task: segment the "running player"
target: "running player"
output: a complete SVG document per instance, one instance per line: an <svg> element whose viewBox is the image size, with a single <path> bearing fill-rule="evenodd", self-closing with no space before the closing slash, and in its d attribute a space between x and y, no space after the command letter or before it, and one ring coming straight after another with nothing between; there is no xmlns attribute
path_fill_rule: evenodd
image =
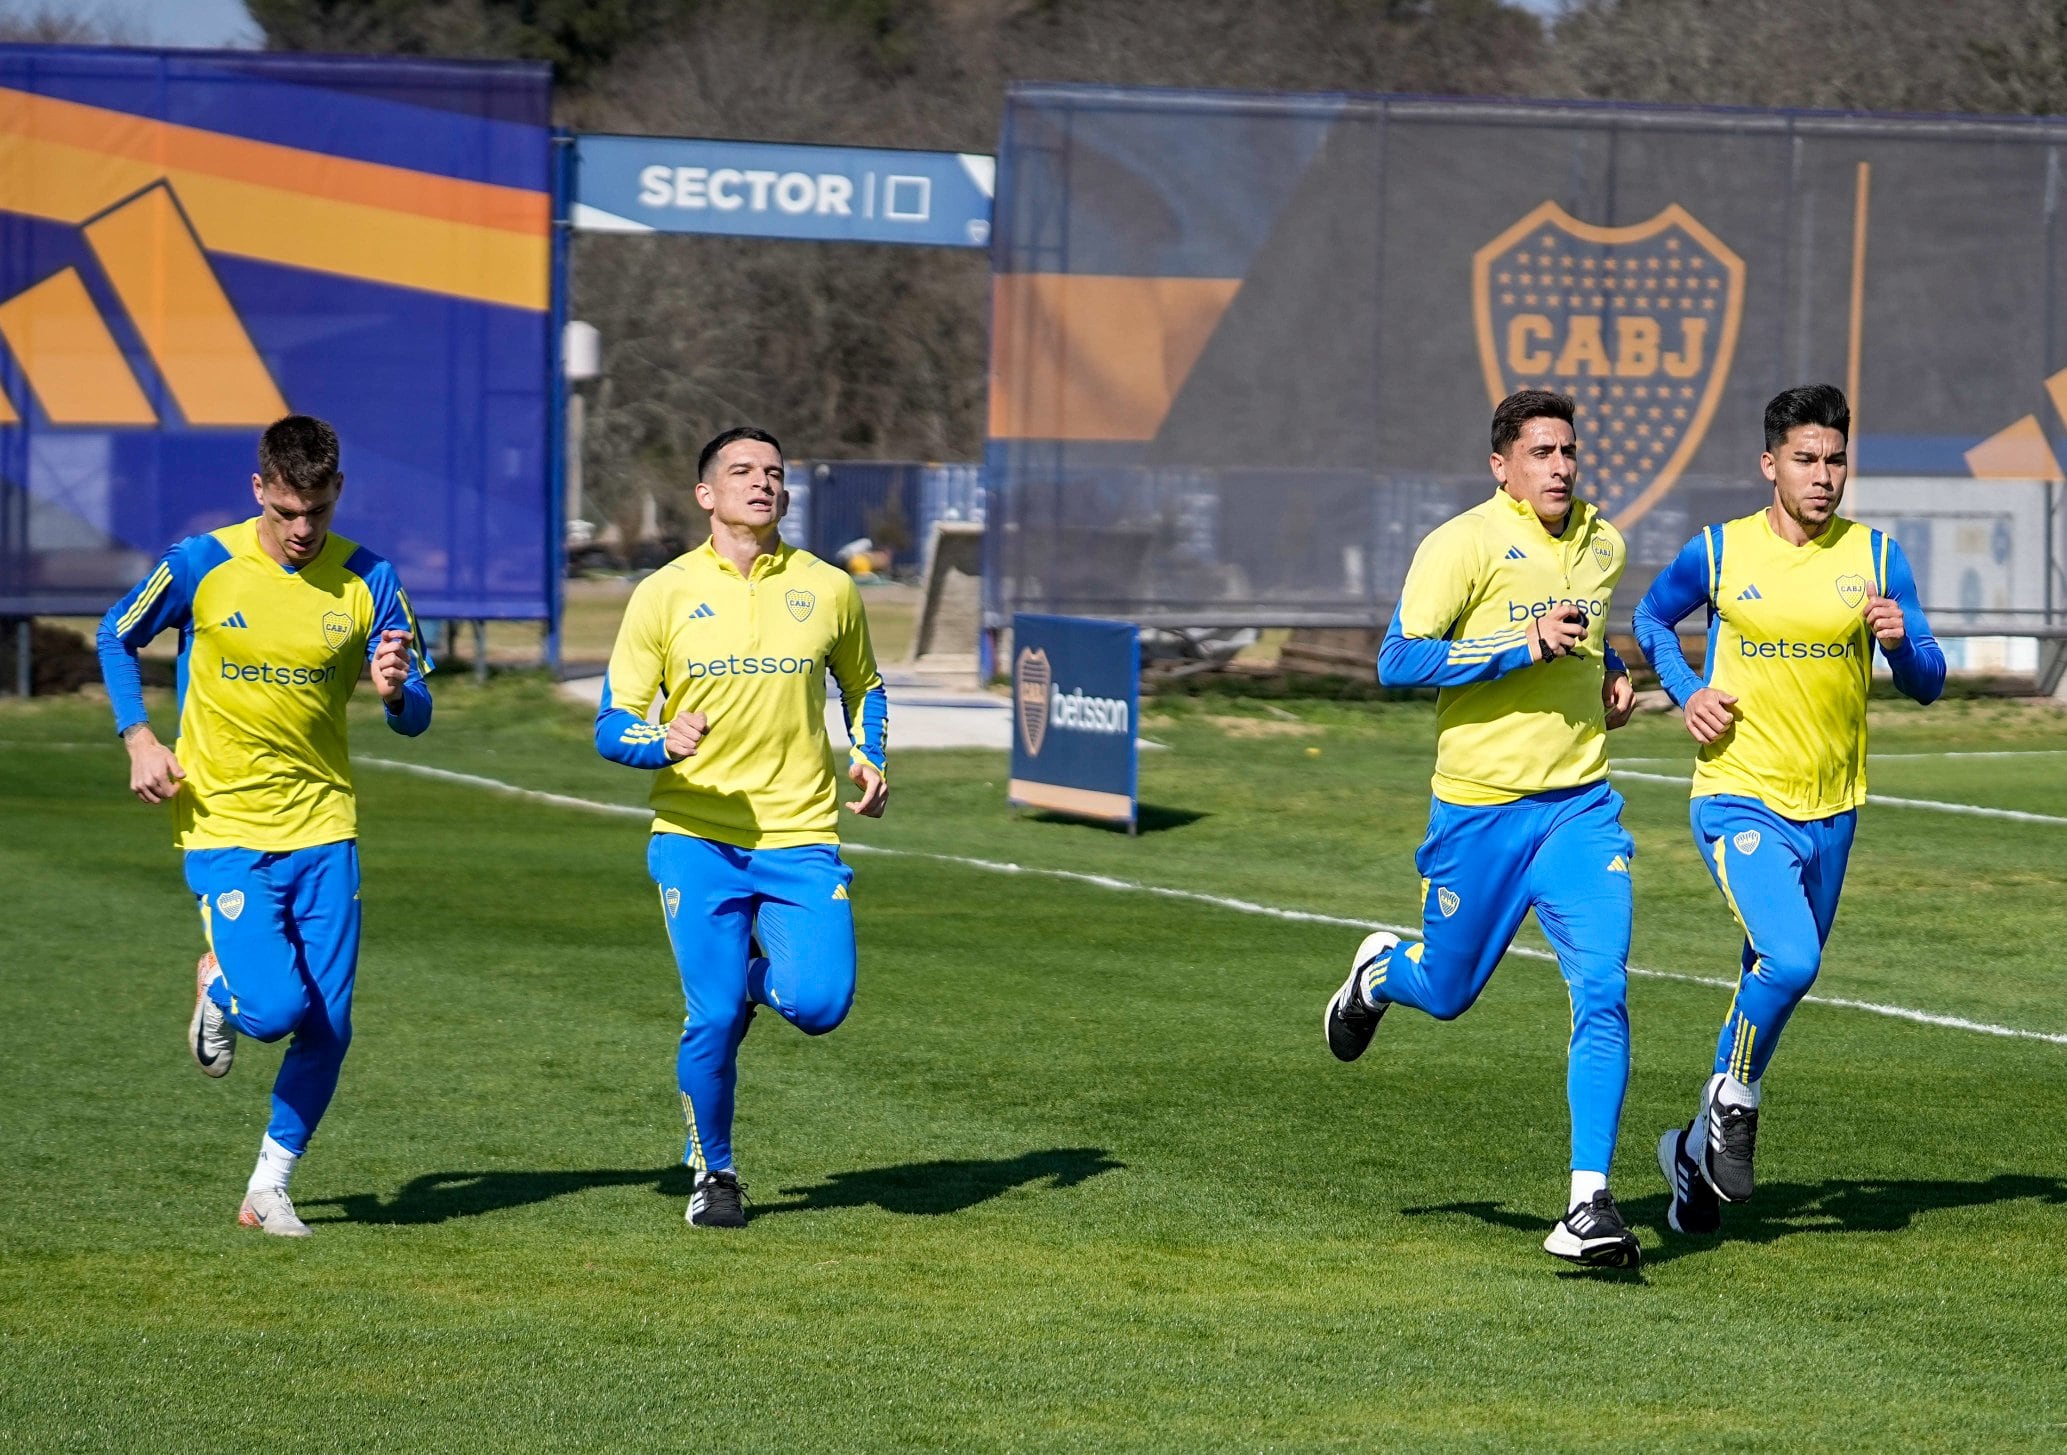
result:
<svg viewBox="0 0 2067 1455"><path fill-rule="evenodd" d="M1745 936L1739 980L1692 1123L1663 1133L1657 1152L1673 1193L1668 1224L1681 1233L1713 1233L1720 1228L1720 1202L1746 1201L1754 1191L1754 1157L1763 1077L1790 1014L1815 980L1834 919L1866 782L1867 700L1876 641L1901 692L1924 704L1941 694L1947 667L1920 607L1910 566L1894 539L1838 515L1848 475L1849 407L1835 386L1811 384L1777 395L1765 408L1762 472L1772 486L1771 502L1753 514L1704 529L1652 584L1635 613L1636 637L1700 747L1693 775L1691 818L1695 843ZM1693 672L1674 630L1697 607L1707 611L1705 671Z"/></svg>
<svg viewBox="0 0 2067 1455"><path fill-rule="evenodd" d="M738 427L718 435L700 453L695 497L711 520L711 539L649 576L632 595L614 647L595 726L596 748L611 761L655 772L649 858L687 1006L676 1064L695 1190L685 1215L695 1227L740 1227L746 1222L731 1140L738 1050L756 1006L764 1005L809 1035L838 1027L851 1006L856 983L856 948L848 888L852 874L839 856L835 766L825 722L826 672L838 680L852 742L847 775L861 790L850 810L879 817L886 806L886 702L858 592L848 574L780 541L777 526L787 506L781 449L771 434ZM644 709L659 697L662 722L648 723Z"/></svg>
<svg viewBox="0 0 2067 1455"><path fill-rule="evenodd" d="M209 950L200 958L188 1048L205 1075L227 1075L239 1033L267 1042L293 1035L273 1087L271 1116L238 1222L277 1236L309 1236L288 1195L289 1177L332 1097L351 1036L350 1014L360 934L356 805L347 752L346 704L367 666L392 730L414 736L427 730L432 710L415 620L392 565L330 528L343 484L336 433L322 420L296 414L263 431L252 488L260 513L244 522L180 541L104 618L97 637L102 670L131 764L130 789L145 804L171 804L187 883L197 897ZM180 631L178 737L170 749L154 736L143 699L136 652L167 628Z"/></svg>
<svg viewBox="0 0 2067 1455"><path fill-rule="evenodd" d="M1604 731L1625 724L1634 702L1628 676L1605 640L1608 603L1627 561L1623 537L1591 504L1575 497L1578 452L1569 397L1525 389L1503 400L1492 417L1490 470L1500 487L1489 500L1439 526L1418 547L1379 657L1379 678L1389 686L1438 686L1438 742L1429 830L1415 861L1423 878L1423 942L1405 946L1385 931L1366 937L1324 1017L1328 1047L1344 1062L1360 1057L1395 1002L1450 1021L1474 1004L1531 907L1556 950L1572 1006L1567 1088L1571 1119L1571 1177L1568 1207L1543 1244L1550 1254L1589 1266L1633 1266L1641 1253L1607 1186L1629 1067L1626 964L1632 931L1631 839L1620 823L1622 800L1609 784Z"/></svg>

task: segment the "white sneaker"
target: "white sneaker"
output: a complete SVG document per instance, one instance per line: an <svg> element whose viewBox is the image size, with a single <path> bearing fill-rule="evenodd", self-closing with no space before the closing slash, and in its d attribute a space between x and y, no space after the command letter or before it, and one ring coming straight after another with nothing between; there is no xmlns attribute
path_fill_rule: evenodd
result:
<svg viewBox="0 0 2067 1455"><path fill-rule="evenodd" d="M313 1236L313 1230L298 1216L291 1200L285 1190L249 1191L239 1211L238 1222L241 1227L255 1228L274 1236L302 1238Z"/></svg>
<svg viewBox="0 0 2067 1455"><path fill-rule="evenodd" d="M213 1079L228 1075L232 1067L237 1032L225 1012L206 994L210 985L224 977L213 951L204 954L197 963L197 994L195 1007L190 1022L188 1049L202 1072Z"/></svg>

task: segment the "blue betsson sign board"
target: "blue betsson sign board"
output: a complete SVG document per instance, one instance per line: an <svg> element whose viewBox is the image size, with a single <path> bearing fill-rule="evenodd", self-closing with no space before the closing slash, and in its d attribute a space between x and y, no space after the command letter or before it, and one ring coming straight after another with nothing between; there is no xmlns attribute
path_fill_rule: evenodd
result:
<svg viewBox="0 0 2067 1455"><path fill-rule="evenodd" d="M1020 613L1013 618L1014 729L1008 802L1134 826L1138 816L1138 726L1140 665L1137 629L1132 623Z"/></svg>
<svg viewBox="0 0 2067 1455"><path fill-rule="evenodd" d="M585 231L698 233L778 239L876 242L968 247L989 246L995 161L987 155L638 136L584 135L577 137L571 221Z"/></svg>

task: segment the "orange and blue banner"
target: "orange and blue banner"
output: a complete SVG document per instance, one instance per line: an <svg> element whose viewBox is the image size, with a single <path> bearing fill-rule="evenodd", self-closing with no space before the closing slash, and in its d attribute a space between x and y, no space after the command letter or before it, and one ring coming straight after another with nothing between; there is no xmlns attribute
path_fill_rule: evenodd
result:
<svg viewBox="0 0 2067 1455"><path fill-rule="evenodd" d="M550 71L538 65L0 45L0 615L98 610L144 572L168 542L250 515L256 434L286 412L322 415L340 431L346 485L339 525L395 563L425 616L547 617L553 601Z"/></svg>

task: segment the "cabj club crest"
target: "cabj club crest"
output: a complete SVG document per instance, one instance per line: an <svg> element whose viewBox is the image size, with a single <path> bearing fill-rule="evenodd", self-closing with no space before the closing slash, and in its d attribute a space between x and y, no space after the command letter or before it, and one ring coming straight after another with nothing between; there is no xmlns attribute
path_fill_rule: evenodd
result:
<svg viewBox="0 0 2067 1455"><path fill-rule="evenodd" d="M800 589L789 589L785 595L785 602L792 616L801 623L807 620L811 614L815 604L815 597L811 591Z"/></svg>
<svg viewBox="0 0 2067 1455"><path fill-rule="evenodd" d="M321 624L326 645L333 651L341 650L347 644L352 632L352 618L346 613L332 611L324 614Z"/></svg>
<svg viewBox="0 0 2067 1455"><path fill-rule="evenodd" d="M1026 648L1018 653L1015 665L1015 693L1020 731L1030 756L1038 756L1044 743L1048 720L1052 670L1045 650Z"/></svg>
<svg viewBox="0 0 2067 1455"><path fill-rule="evenodd" d="M1492 403L1525 386L1572 395L1581 450L1580 489L1622 527L1636 521L1672 488L1702 442L1728 378L1746 293L1743 261L1681 206L1671 205L1643 224L1605 228L1582 222L1547 200L1473 255L1473 293L1480 357Z"/></svg>

